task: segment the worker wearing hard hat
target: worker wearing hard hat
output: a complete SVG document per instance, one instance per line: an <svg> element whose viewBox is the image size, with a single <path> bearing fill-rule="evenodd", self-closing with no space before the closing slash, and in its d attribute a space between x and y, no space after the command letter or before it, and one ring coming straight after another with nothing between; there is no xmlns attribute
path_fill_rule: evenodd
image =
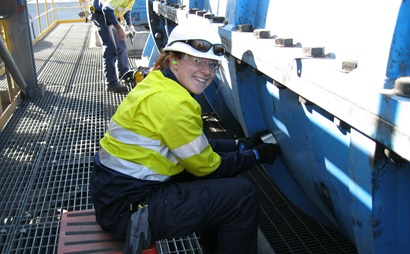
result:
<svg viewBox="0 0 410 254"><path fill-rule="evenodd" d="M137 252L157 240L183 236L196 232L201 232L201 238L206 248L213 247L220 253L244 254L257 253L257 230L258 204L254 185L246 179L235 177L258 163L273 163L280 150L277 145L265 143L257 136L241 140L212 140L207 138L203 132L203 124L201 116L201 107L192 95L201 93L210 85L225 59L225 48L216 30L206 21L199 24L192 22L182 24L175 27L168 38L168 43L154 64L153 69L126 97L117 109L101 142L100 150L95 156L90 189L96 213L97 222L106 230L111 232L119 238L127 239L126 251Z"/></svg>
<svg viewBox="0 0 410 254"><path fill-rule="evenodd" d="M102 42L103 52L103 63L105 82L107 86L106 90L111 92L122 93L128 92L128 88L120 83L117 77L121 77L127 73L133 73L130 69L128 58L128 54L125 40L126 34L124 30L118 21L122 17L123 17L130 32L135 34L135 29L131 22L131 16L130 12L134 4L135 0L93 0L92 11L92 17L91 19L98 30L98 33Z"/></svg>

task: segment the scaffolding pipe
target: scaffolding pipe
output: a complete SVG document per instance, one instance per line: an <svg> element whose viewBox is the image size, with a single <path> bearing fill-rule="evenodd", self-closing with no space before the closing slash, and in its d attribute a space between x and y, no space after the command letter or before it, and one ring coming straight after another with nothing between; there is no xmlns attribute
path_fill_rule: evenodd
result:
<svg viewBox="0 0 410 254"><path fill-rule="evenodd" d="M16 83L19 88L24 92L26 91L27 85L23 77L14 61L5 44L3 38L1 38L0 41L0 57L1 57L12 76Z"/></svg>

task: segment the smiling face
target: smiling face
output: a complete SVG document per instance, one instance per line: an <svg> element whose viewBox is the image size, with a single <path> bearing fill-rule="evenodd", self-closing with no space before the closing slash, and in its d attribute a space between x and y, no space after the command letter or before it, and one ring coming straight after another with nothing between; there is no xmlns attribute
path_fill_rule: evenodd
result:
<svg viewBox="0 0 410 254"><path fill-rule="evenodd" d="M190 93L197 94L201 94L210 84L213 80L216 74L216 70L220 67L218 61L195 57L188 55L183 55L181 59L177 59L174 55L170 57L171 67L170 65L171 70L174 74L181 85L185 87Z"/></svg>

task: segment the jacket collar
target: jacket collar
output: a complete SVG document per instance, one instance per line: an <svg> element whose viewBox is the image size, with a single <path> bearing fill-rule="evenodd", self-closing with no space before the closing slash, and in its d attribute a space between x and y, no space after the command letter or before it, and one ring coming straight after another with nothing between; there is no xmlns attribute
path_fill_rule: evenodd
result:
<svg viewBox="0 0 410 254"><path fill-rule="evenodd" d="M176 77L172 71L171 72L170 68L164 68L161 70L164 76L173 80L178 83L179 83Z"/></svg>

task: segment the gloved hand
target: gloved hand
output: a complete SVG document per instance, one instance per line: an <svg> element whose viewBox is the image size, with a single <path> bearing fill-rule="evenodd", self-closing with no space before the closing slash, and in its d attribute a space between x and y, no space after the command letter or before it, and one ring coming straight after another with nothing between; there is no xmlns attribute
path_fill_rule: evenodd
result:
<svg viewBox="0 0 410 254"><path fill-rule="evenodd" d="M250 137L238 139L238 144L237 146L239 151L243 151L249 149L251 149L257 146L258 145L263 143L263 141L261 139L259 134L255 135Z"/></svg>
<svg viewBox="0 0 410 254"><path fill-rule="evenodd" d="M272 164L278 155L280 151L280 147L277 144L263 143L255 147L254 152L256 151L258 163L263 163ZM258 157L259 155L259 159Z"/></svg>
<svg viewBox="0 0 410 254"><path fill-rule="evenodd" d="M136 31L133 25L129 25L131 26L127 26L128 31L134 35L136 34Z"/></svg>

